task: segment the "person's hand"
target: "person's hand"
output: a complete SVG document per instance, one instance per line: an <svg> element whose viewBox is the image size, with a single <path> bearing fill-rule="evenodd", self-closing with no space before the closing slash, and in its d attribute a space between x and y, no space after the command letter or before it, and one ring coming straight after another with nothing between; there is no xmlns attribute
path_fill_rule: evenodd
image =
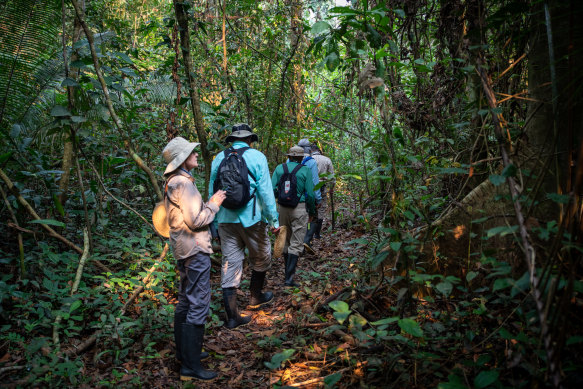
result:
<svg viewBox="0 0 583 389"><path fill-rule="evenodd" d="M320 209L322 205L322 202L320 202L316 204L316 209Z"/></svg>
<svg viewBox="0 0 583 389"><path fill-rule="evenodd" d="M280 230L281 230L281 226L277 228L273 227L271 227L271 232L274 234L279 234Z"/></svg>
<svg viewBox="0 0 583 389"><path fill-rule="evenodd" d="M310 214L308 222L310 223L314 221L315 220L315 216L311 215Z"/></svg>
<svg viewBox="0 0 583 389"><path fill-rule="evenodd" d="M222 190L219 190L210 198L209 203L215 204L218 207L220 207L226 197L226 191Z"/></svg>

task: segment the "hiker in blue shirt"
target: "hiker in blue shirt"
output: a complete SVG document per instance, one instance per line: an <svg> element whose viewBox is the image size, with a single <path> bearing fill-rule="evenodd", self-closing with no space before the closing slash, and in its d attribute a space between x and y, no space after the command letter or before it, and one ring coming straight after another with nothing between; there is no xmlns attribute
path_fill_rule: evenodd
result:
<svg viewBox="0 0 583 389"><path fill-rule="evenodd" d="M246 123L233 125L231 134L226 138L226 142L233 142L231 147L235 150L228 149L227 154L233 154L237 149L248 148L237 152L246 164L252 198L239 209L226 209L230 191L227 189L227 197L216 216L222 251L221 285L223 289L223 299L227 320L224 325L230 329L249 323L251 316L241 316L238 312L236 291L241 281L246 247L249 252L249 261L252 271L250 283L250 308L254 309L272 300L273 292L262 292L266 273L271 266L271 245L267 232L268 224L275 232L279 227L278 214L267 161L265 155L249 146L259 138ZM220 164L226 157L224 151L217 155L212 164L209 189L212 196L216 180L221 183Z"/></svg>
<svg viewBox="0 0 583 389"><path fill-rule="evenodd" d="M302 161L302 164L310 168L312 172L312 178L315 188L319 181L318 166L316 161L311 155L311 143L308 139L304 138L298 142L298 146L302 147L304 150L304 157ZM311 245L311 238L313 234L310 235L310 231L306 229L306 233L304 239L304 247L305 251L309 254L314 255L315 253ZM321 191L322 190L318 189L314 191L314 195L316 202L316 206L319 210L322 200ZM315 227L315 223L310 222L310 229Z"/></svg>

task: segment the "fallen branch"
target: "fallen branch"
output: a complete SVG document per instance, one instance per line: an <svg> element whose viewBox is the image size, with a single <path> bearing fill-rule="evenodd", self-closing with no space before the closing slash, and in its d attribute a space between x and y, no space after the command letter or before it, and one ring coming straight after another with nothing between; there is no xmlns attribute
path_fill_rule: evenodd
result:
<svg viewBox="0 0 583 389"><path fill-rule="evenodd" d="M71 289L70 296L73 296L77 291L83 271L84 266L87 259L89 257L90 251L89 237L87 229L84 229L84 251L80 259L75 278L74 282ZM56 318L53 327L53 343L57 346L60 342L58 328L59 330L59 325L62 319L62 315L60 313Z"/></svg>
<svg viewBox="0 0 583 389"><path fill-rule="evenodd" d="M121 315L125 314L127 308L145 288L145 285L149 282L150 278L154 271L158 268L159 264L165 257L169 249L169 245L166 243L164 247L163 251L158 259L154 265L149 269L147 274L143 280L143 285L139 286L132 294L128 300L124 304L120 311Z"/></svg>
<svg viewBox="0 0 583 389"><path fill-rule="evenodd" d="M8 188L16 198L19 203L20 203L35 220L42 220L29 203L21 196L19 191L10 179L4 172L0 167L0 177L6 184ZM72 249L79 253L79 254L83 254L84 250L79 247L55 231L47 224L39 223L41 227L47 231L49 235L57 239L65 244ZM94 263L104 271L106 272L113 273L113 271L99 261L95 260L91 262Z"/></svg>
<svg viewBox="0 0 583 389"><path fill-rule="evenodd" d="M329 377L335 374L342 373L343 373L351 369L353 367L346 367L324 377L320 377L312 379L303 382L297 383L289 384L286 386L295 387L299 387L312 386L312 385L324 383L325 380Z"/></svg>

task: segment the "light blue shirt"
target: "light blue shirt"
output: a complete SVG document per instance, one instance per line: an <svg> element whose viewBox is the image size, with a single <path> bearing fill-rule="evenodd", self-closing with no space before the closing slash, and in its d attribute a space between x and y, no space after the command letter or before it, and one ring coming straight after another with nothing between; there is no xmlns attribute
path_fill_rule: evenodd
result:
<svg viewBox="0 0 583 389"><path fill-rule="evenodd" d="M303 165L311 169L312 175L312 179L314 187L318 185L319 181L318 166L316 161L314 158L310 158L309 160L303 163ZM320 203L322 200L320 188L316 190L314 190L314 195L316 202L316 204ZM310 155L305 155L304 160L309 156ZM285 162L289 163L289 159Z"/></svg>
<svg viewBox="0 0 583 389"><path fill-rule="evenodd" d="M267 160L264 154L257 150L251 148L244 152L243 157L247 165L249 172L258 180L256 181L249 175L250 187L250 193L255 193L256 201L250 200L245 207L235 210L227 209L221 206L219 211L216 215L215 220L219 223L241 223L243 227L247 228L262 220L275 228L279 228L279 216L277 210L276 203L271 181ZM209 196L212 196L214 183L217 175L219 166L224 157L224 152L220 152L212 162L209 189ZM248 147L247 143L240 141L235 141L232 145L235 150L244 147ZM255 217L253 217L253 210L254 202L256 207L255 212Z"/></svg>

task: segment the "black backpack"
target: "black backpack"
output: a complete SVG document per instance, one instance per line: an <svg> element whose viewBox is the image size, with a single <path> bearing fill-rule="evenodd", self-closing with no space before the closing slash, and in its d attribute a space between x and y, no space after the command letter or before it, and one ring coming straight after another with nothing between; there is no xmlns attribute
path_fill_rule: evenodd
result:
<svg viewBox="0 0 583 389"><path fill-rule="evenodd" d="M249 172L245 161L242 157L244 153L250 147L245 147L237 149L230 147L224 151L225 158L221 162L218 169L217 176L214 182L213 188L214 194L219 190L226 190L226 198L222 204L225 208L234 210L242 208L252 199L254 200L253 217L255 216L255 191L250 195L250 186L249 175L256 181L257 181L251 172Z"/></svg>
<svg viewBox="0 0 583 389"><path fill-rule="evenodd" d="M298 205L300 198L297 192L297 180L296 173L305 165L299 164L290 172L286 163L282 165L284 171L283 175L280 177L277 188L278 190L278 198L277 198L279 205L290 208L294 208Z"/></svg>

